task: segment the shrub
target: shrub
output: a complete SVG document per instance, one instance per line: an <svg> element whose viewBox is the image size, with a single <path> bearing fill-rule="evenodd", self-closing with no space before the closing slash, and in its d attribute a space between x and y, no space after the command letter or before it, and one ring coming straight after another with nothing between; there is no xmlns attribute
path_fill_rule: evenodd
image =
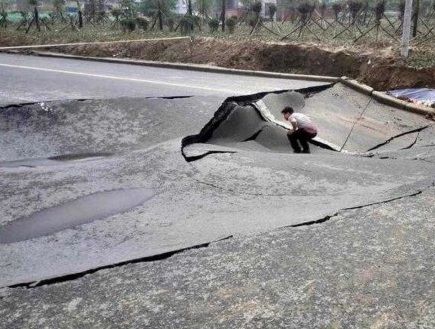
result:
<svg viewBox="0 0 435 329"><path fill-rule="evenodd" d="M352 20L354 23L357 15L363 7L363 5L360 1L350 0L348 2L348 3L349 10L351 14Z"/></svg>
<svg viewBox="0 0 435 329"><path fill-rule="evenodd" d="M229 33L233 33L237 24L237 18L231 17L226 20L226 26L228 27Z"/></svg>
<svg viewBox="0 0 435 329"><path fill-rule="evenodd" d="M195 23L195 19L194 16L188 15L184 15L181 19L180 24L180 28L181 34L185 35L186 34L193 30L193 27Z"/></svg>
<svg viewBox="0 0 435 329"><path fill-rule="evenodd" d="M4 8L1 8L0 11L0 26L4 27L5 29L7 26L7 20L8 14Z"/></svg>
<svg viewBox="0 0 435 329"><path fill-rule="evenodd" d="M167 22L166 22L170 32L172 32L174 30L175 24L175 19L173 17L169 17L167 20Z"/></svg>
<svg viewBox="0 0 435 329"><path fill-rule="evenodd" d="M114 20L119 21L119 19L122 14L122 10L118 8L115 8L111 10L111 15L116 19Z"/></svg>
<svg viewBox="0 0 435 329"><path fill-rule="evenodd" d="M254 13L258 16L260 15L262 7L262 5L261 1L257 1L253 3L251 8Z"/></svg>
<svg viewBox="0 0 435 329"><path fill-rule="evenodd" d="M385 11L385 2L386 1L382 0L378 2L377 2L374 9L375 13L376 22L379 23L383 16Z"/></svg>
<svg viewBox="0 0 435 329"><path fill-rule="evenodd" d="M304 2L302 3L300 3L297 8L298 12L302 15L307 15L312 12L313 8L314 9L312 5L310 3Z"/></svg>
<svg viewBox="0 0 435 329"><path fill-rule="evenodd" d="M333 3L332 8L334 12L335 18L337 21L338 19L338 17L343 8L342 9L342 4L340 3Z"/></svg>
<svg viewBox="0 0 435 329"><path fill-rule="evenodd" d="M127 32L132 32L135 30L136 26L136 21L133 19L122 19L120 22L122 29L124 33Z"/></svg>
<svg viewBox="0 0 435 329"><path fill-rule="evenodd" d="M319 10L321 17L324 17L327 9L327 4L325 0L323 0L319 6Z"/></svg>
<svg viewBox="0 0 435 329"><path fill-rule="evenodd" d="M143 17L136 17L136 23L138 27L145 31L147 30L149 26L149 22L147 18Z"/></svg>
<svg viewBox="0 0 435 329"><path fill-rule="evenodd" d="M192 15L194 16L191 16L192 22L195 26L200 27L201 25L201 17L196 15Z"/></svg>
<svg viewBox="0 0 435 329"><path fill-rule="evenodd" d="M248 19L248 24L250 27L254 27L257 25L257 21L259 24L262 20L262 18L260 17L258 17L254 15L249 15L247 21Z"/></svg>
<svg viewBox="0 0 435 329"><path fill-rule="evenodd" d="M275 14L277 10L277 6L276 5L272 3L272 4L269 5L269 14L268 12L270 20L273 20Z"/></svg>
<svg viewBox="0 0 435 329"><path fill-rule="evenodd" d="M315 7L315 6L307 2L303 2L298 5L297 9L301 16L301 20L304 22L307 21L312 12L314 11Z"/></svg>
<svg viewBox="0 0 435 329"><path fill-rule="evenodd" d="M211 32L213 33L217 31L219 27L219 20L215 18L213 18L209 20L208 24Z"/></svg>

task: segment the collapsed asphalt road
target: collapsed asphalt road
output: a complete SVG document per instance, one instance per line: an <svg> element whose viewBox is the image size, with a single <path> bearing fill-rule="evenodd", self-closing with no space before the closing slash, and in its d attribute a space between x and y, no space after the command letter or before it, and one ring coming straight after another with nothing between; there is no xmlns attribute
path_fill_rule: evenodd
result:
<svg viewBox="0 0 435 329"><path fill-rule="evenodd" d="M219 97L197 97L177 99L127 99L59 102L5 108L0 111L3 123L0 132L5 143L1 145L1 190L5 192L0 204L2 210L0 236L0 287L42 287L29 290L5 289L2 311L9 325L18 324L12 305L17 305L31 319L37 314L26 306L26 295L42 303L47 303L46 294L61 293L66 284L81 285L82 295L67 298L90 299L91 295L82 291L92 278L78 278L91 273L101 283L101 268L113 268L105 272L110 282L112 274L140 276L140 268L151 277L179 268L185 274L188 269L175 264L180 258L153 266L149 261L164 259L188 249L208 246L215 241L222 240L212 252L225 264L225 248L236 248L243 253L244 241L254 241L271 253L293 254L297 250L283 242L289 231L299 226L311 227L315 224L329 222L343 213L348 228L357 227L352 221L367 208L396 203L400 209L409 198L419 198L425 209L412 206L417 221L429 220L434 211L429 201L433 195L435 146L432 122L420 116L391 109L339 85L230 98L223 103ZM279 122L279 111L283 105L291 105L309 114L319 125L320 135L311 155L290 153L286 132ZM297 264L299 273L311 273L300 261L289 258L291 263L267 264L283 275ZM313 245L330 244L336 231L332 228L328 233L309 235ZM344 258L351 263L366 260L354 258L369 251L370 245L360 244ZM11 232L30 231L42 218L49 221L36 235L11 237ZM155 327L171 323L157 312L147 312L148 322ZM223 286L228 280L228 289L236 289L220 266L209 277L219 277ZM144 201L138 205L127 196L130 190L143 191ZM55 224L67 214L73 214L72 224L65 226ZM366 259L382 267L381 254L375 252ZM319 298L337 298L347 290L344 278L340 294L325 296L319 291ZM162 305L168 305L179 315L181 304L167 302L162 296ZM264 300L258 300L254 313L264 314ZM333 274L345 265L338 261L330 266ZM257 269L251 276L260 283L264 274ZM324 253L316 262L327 264L330 259ZM352 243L353 234L346 234L342 243ZM121 199L126 200L120 210L112 205ZM384 213L380 213L378 226L382 233ZM135 302L136 307L148 308L145 300ZM330 306L320 303L323 312L331 312ZM241 262L255 262L250 253ZM283 280L269 273L278 285ZM337 257L343 252L342 245L338 244ZM229 307L236 307L235 300L229 299ZM106 196L112 191L116 191L114 199ZM299 232L298 239L303 239L304 230ZM97 199L100 207L91 207ZM361 242L366 235L361 228ZM420 255L415 260L428 260ZM405 293L398 287L397 295ZM200 255L202 248L192 253Z"/></svg>

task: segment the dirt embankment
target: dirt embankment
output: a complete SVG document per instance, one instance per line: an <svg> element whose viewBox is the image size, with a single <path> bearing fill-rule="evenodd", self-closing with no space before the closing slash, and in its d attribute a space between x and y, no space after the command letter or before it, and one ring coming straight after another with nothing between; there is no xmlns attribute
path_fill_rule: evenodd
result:
<svg viewBox="0 0 435 329"><path fill-rule="evenodd" d="M405 64L389 48L382 51L364 50L352 50L341 48L334 49L315 45L305 44L270 43L254 41L241 41L237 42L210 38L198 38L191 41L186 40L170 41L159 41L142 43L91 45L69 47L56 49L58 51L79 55L102 57L120 57L160 61L205 64L210 64L224 67L253 70L261 70L278 72L308 74L339 76L347 75L371 86L377 90L384 90L405 87L426 87L435 88L435 67L420 69L410 67Z"/></svg>

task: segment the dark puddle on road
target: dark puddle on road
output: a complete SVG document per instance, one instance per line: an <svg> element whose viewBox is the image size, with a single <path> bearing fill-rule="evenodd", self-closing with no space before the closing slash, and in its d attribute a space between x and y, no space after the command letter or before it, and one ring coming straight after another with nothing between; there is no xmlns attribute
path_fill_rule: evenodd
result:
<svg viewBox="0 0 435 329"><path fill-rule="evenodd" d="M97 152L93 153L88 153L70 154L55 156L47 158L51 160L64 161L74 161L88 159L106 157L114 155L112 154L114 153L104 152Z"/></svg>
<svg viewBox="0 0 435 329"><path fill-rule="evenodd" d="M115 154L107 152L95 152L93 153L89 153L69 154L61 155L45 158L24 159L20 160L8 161L4 161L0 162L0 168L6 168L29 167L54 166L62 165L64 162L75 161L89 161L111 156Z"/></svg>
<svg viewBox="0 0 435 329"><path fill-rule="evenodd" d="M37 212L27 217L20 218L5 225L0 228L0 243L10 243L17 242L48 235L67 229L108 217L113 215L127 211L142 204L154 196L154 191L146 188L133 188L131 189L121 189L94 193L77 199L72 200L60 205Z"/></svg>

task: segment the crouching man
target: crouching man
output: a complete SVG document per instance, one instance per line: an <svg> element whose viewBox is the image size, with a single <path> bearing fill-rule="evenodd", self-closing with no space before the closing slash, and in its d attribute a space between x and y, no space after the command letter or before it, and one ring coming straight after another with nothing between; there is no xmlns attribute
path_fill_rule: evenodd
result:
<svg viewBox="0 0 435 329"><path fill-rule="evenodd" d="M317 135L317 128L308 116L301 113L295 113L292 107L285 107L281 112L284 116L285 120L289 122L294 129L288 131L287 136L292 147L295 153L310 153L309 143L308 142Z"/></svg>

